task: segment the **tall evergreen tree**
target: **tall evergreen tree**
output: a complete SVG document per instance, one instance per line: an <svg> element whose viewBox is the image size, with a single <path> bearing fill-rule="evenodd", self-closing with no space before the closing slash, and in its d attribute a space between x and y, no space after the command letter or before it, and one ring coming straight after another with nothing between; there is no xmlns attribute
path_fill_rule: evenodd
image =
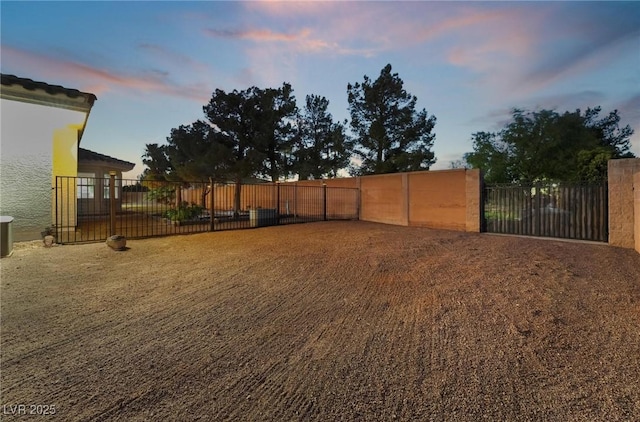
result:
<svg viewBox="0 0 640 422"><path fill-rule="evenodd" d="M298 111L291 84L285 83L279 89L270 88L256 91L256 95L259 117L260 131L257 148L264 153L265 157L260 173L275 182L289 175L291 171L287 161L286 153L291 150L295 135L294 125Z"/></svg>
<svg viewBox="0 0 640 422"><path fill-rule="evenodd" d="M346 135L344 125L333 121L333 117L328 111L329 101L324 97L316 95L308 95L305 102L305 106L298 120L298 130L297 147L295 151L295 160L294 169L300 180L315 179L320 179L324 177L336 177L339 170L348 167L350 156L351 144Z"/></svg>
<svg viewBox="0 0 640 422"><path fill-rule="evenodd" d="M389 63L382 69L378 78L373 82L366 74L362 83L351 84L347 85L349 109L351 116L351 126L356 136L354 153L361 159L361 165L354 173L361 174L387 173L428 169L435 161L434 154L431 150L435 136L432 132L435 126L436 118L427 114L426 110L416 111L417 98L409 94L403 87L404 83L397 73L392 73L392 68Z"/></svg>
<svg viewBox="0 0 640 422"><path fill-rule="evenodd" d="M290 150L294 133L292 124L295 120L297 109L290 84L285 84L279 89L260 89L255 86L242 91L226 92L217 88L208 104L203 107L205 118L191 124L172 129L166 145L148 144L143 157L149 173L166 180L199 181L206 182L211 178L217 181L233 181L236 185L234 212L239 213L242 182L248 178L266 176L277 182L280 177L287 176L290 169L286 167L285 152Z"/></svg>
<svg viewBox="0 0 640 422"><path fill-rule="evenodd" d="M218 150L224 153L219 158L224 164L224 172L226 179L235 182L234 211L235 216L239 217L242 183L244 179L259 175L264 167L264 162L266 158L265 147L267 135L263 132L267 126L264 110L261 103L265 100L262 97L263 91L256 87L252 87L246 90L227 93L219 89L215 91L209 103L203 107L207 119L211 126L215 128L213 136L214 142L222 147Z"/></svg>
<svg viewBox="0 0 640 422"><path fill-rule="evenodd" d="M225 146L215 141L213 127L207 122L199 120L189 125L182 125L171 130L171 134L167 139L168 145L164 148L171 165L172 172L170 179L205 183L211 178L218 180L225 178L227 155Z"/></svg>
<svg viewBox="0 0 640 422"><path fill-rule="evenodd" d="M142 157L142 162L147 168L143 171L142 180L151 180L155 181L160 180L166 180L172 169L171 164L167 156L166 149L166 145L158 145L156 142L151 144L146 144L144 153Z"/></svg>

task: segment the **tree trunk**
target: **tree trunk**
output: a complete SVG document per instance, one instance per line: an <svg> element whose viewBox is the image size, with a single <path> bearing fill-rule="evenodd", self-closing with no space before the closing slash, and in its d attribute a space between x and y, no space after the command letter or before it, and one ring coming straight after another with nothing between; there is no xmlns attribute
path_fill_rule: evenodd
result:
<svg viewBox="0 0 640 422"><path fill-rule="evenodd" d="M240 215L241 200L241 196L242 184L240 179L237 179L235 183L234 207L234 219L238 220Z"/></svg>
<svg viewBox="0 0 640 422"><path fill-rule="evenodd" d="M201 202L201 206L204 208L207 208L207 203L206 199L211 189L205 186L207 185L203 184L204 186L202 190Z"/></svg>

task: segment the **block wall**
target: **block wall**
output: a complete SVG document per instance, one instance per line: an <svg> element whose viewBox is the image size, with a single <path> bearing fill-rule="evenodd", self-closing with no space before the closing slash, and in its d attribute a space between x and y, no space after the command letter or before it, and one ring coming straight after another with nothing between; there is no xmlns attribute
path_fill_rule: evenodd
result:
<svg viewBox="0 0 640 422"><path fill-rule="evenodd" d="M360 178L360 220L367 221L408 226L407 197L407 173L365 176Z"/></svg>
<svg viewBox="0 0 640 422"><path fill-rule="evenodd" d="M624 159L610 160L608 164L608 184L609 206L609 245L629 248L636 248L636 241L634 215L634 174L640 172L640 159L636 158Z"/></svg>
<svg viewBox="0 0 640 422"><path fill-rule="evenodd" d="M446 228L461 230L465 230L465 202L464 175L459 172L454 173L446 172L431 172L427 173L409 173L409 225L436 228Z"/></svg>
<svg viewBox="0 0 640 422"><path fill-rule="evenodd" d="M365 176L361 177L295 182L300 186L321 186L324 182L329 187L338 187L359 188L359 218L364 221L376 222L396 225L413 226L476 232L480 232L480 207L482 183L480 170L455 170L427 171Z"/></svg>
<svg viewBox="0 0 640 422"><path fill-rule="evenodd" d="M428 171L365 176L361 177L302 181L281 183L279 189L279 208L282 214L308 215L319 215L324 214L323 193L316 188L327 186L326 214L328 218L350 218L356 214L360 220L389 224L475 232L480 232L481 200L482 183L480 170L454 170ZM254 186L244 186L241 197L241 208L274 208L276 203L276 186L271 184ZM216 187L215 209L229 209L233 206L234 186ZM199 203L202 190L195 189L182 192L182 200Z"/></svg>
<svg viewBox="0 0 640 422"><path fill-rule="evenodd" d="M635 248L640 254L640 170L634 174L634 226Z"/></svg>

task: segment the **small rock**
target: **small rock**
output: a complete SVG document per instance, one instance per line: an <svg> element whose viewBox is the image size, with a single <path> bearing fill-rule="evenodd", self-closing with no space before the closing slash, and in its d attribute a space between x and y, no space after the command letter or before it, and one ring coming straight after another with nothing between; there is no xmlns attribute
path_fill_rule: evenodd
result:
<svg viewBox="0 0 640 422"><path fill-rule="evenodd" d="M125 236L117 235L115 235L108 238L107 237L106 243L109 247L117 251L121 251L126 249L126 240Z"/></svg>
<svg viewBox="0 0 640 422"><path fill-rule="evenodd" d="M45 237L44 235L43 242L45 247L52 247L55 242L55 237L51 235L46 235Z"/></svg>

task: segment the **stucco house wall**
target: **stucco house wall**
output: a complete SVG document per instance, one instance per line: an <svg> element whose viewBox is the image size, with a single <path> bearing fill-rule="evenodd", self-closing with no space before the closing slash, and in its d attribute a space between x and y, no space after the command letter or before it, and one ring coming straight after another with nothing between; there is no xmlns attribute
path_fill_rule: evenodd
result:
<svg viewBox="0 0 640 422"><path fill-rule="evenodd" d="M91 94L14 76L3 74L0 92L0 118L1 122L0 155L0 214L14 217L12 228L14 241L41 239L41 231L53 224L55 212L55 198L53 188L56 175L77 176L77 149L91 108L96 97ZM75 227L75 212L70 212L64 224L70 227ZM75 195L75 188L64 191L63 195Z"/></svg>
<svg viewBox="0 0 640 422"><path fill-rule="evenodd" d="M14 217L12 225L13 237L15 241L38 239L41 231L52 224L52 201L43 201L42 198L52 198L52 178L54 174L76 175L76 151L78 143L78 132L77 125L81 125L85 118L83 113L43 106L1 99L0 192L0 215L8 215Z"/></svg>

